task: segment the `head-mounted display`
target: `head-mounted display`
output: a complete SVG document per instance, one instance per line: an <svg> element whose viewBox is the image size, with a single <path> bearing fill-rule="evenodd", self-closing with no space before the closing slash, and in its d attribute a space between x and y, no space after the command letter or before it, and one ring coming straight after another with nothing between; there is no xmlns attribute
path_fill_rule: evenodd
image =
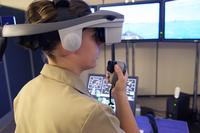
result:
<svg viewBox="0 0 200 133"><path fill-rule="evenodd" d="M61 42L65 49L72 51L76 50L80 47L82 38L82 32L83 28L104 28L104 38L105 42L107 45L115 43L119 43L121 40L122 27L124 19L124 15L115 12L102 10L103 11L98 11L94 13L78 18L64 21L47 23L31 24L26 24L8 25L4 25L3 29L2 30L2 37L10 37L27 36L50 32L54 31L58 31L61 41ZM74 43L70 44L70 40L73 40L72 42ZM74 41L75 38L76 41ZM103 39L102 35L101 36Z"/></svg>

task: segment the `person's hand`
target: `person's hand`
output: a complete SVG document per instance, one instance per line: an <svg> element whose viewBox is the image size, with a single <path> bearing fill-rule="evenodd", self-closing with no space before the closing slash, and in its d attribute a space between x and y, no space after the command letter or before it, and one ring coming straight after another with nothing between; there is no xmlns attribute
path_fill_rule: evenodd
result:
<svg viewBox="0 0 200 133"><path fill-rule="evenodd" d="M119 65L117 63L114 67L115 73L117 74L118 78L117 82L116 82L115 86L112 90L112 95L114 98L120 96L120 95L124 95L125 94L126 96L126 91L127 77L128 77L127 73L124 75Z"/></svg>

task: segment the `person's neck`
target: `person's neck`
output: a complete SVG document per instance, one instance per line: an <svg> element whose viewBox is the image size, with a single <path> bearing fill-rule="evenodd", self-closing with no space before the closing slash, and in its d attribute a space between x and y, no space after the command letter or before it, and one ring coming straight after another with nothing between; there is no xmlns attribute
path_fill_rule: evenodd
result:
<svg viewBox="0 0 200 133"><path fill-rule="evenodd" d="M80 68L72 62L68 62L64 61L55 62L51 60L48 60L48 64L60 67L61 68L65 69L77 75L78 76L80 76L81 72Z"/></svg>

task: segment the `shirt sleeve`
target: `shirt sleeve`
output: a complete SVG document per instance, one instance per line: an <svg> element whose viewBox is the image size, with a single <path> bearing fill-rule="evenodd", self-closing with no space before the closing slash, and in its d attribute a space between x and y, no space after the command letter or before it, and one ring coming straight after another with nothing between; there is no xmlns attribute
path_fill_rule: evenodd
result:
<svg viewBox="0 0 200 133"><path fill-rule="evenodd" d="M118 119L112 112L111 108L108 107L101 104L97 104L91 111L85 122L85 123L82 128L82 132L80 133L125 133L120 127L120 123Z"/></svg>

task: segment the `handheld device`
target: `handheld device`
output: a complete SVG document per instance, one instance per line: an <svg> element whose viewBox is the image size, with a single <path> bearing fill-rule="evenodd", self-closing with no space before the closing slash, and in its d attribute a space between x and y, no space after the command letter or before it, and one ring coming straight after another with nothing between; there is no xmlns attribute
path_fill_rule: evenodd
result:
<svg viewBox="0 0 200 133"><path fill-rule="evenodd" d="M112 102L112 95L111 97L112 89L115 85L118 79L117 75L114 70L114 67L117 63L119 65L124 75L125 75L126 71L126 66L124 62L118 61L108 61L107 67L107 71L110 72L110 77L111 81L110 79L111 83L111 87L109 95L109 104L111 107L115 104Z"/></svg>
<svg viewBox="0 0 200 133"><path fill-rule="evenodd" d="M114 68L115 64L118 64L120 67L124 75L125 75L126 71L126 66L124 62L118 61L108 61L107 67L107 71L110 72L111 80L112 87L110 88L113 88L115 86L116 82L118 79L117 74L114 72Z"/></svg>

